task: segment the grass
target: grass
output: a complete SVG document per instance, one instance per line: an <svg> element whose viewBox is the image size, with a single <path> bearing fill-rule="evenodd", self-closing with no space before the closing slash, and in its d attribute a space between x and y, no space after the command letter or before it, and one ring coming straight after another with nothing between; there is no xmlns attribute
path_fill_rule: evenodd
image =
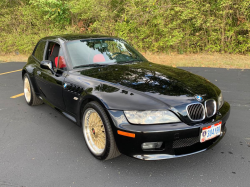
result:
<svg viewBox="0 0 250 187"><path fill-rule="evenodd" d="M23 55L19 54L20 55L12 54L0 54L0 63L13 62L27 62L28 57L27 55Z"/></svg>
<svg viewBox="0 0 250 187"><path fill-rule="evenodd" d="M156 63L161 64L167 65L175 67L212 67L223 68L244 69L250 69L250 56L248 55L226 54L219 54L215 53L211 54L201 54L203 53L197 54L172 54L168 55L164 54L155 54L147 53L143 55L148 59L148 60Z"/></svg>
<svg viewBox="0 0 250 187"><path fill-rule="evenodd" d="M142 54L150 61L155 63L167 65L175 67L212 67L223 68L244 69L250 69L250 57L249 55L227 54L217 54L219 53L205 54L202 53L198 54L168 54L170 55L162 54L155 54L147 52ZM28 56L24 55L21 55L10 54L6 55L0 55L0 63L3 62L27 62Z"/></svg>

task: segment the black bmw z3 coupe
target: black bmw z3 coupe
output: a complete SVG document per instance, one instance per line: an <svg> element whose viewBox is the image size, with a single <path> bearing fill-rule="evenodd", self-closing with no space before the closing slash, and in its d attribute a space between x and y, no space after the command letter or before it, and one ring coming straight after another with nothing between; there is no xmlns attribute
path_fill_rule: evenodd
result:
<svg viewBox="0 0 250 187"><path fill-rule="evenodd" d="M150 62L122 38L99 35L62 35L43 38L38 42L22 71L22 76L24 84L24 93L26 102L31 106L45 103L54 108L82 128L84 139L89 150L96 159L105 160L119 156L121 153L135 158L145 160L156 160L182 157L205 151L219 142L226 133L226 125L230 112L230 105L224 100L220 89L202 77L183 70Z"/></svg>

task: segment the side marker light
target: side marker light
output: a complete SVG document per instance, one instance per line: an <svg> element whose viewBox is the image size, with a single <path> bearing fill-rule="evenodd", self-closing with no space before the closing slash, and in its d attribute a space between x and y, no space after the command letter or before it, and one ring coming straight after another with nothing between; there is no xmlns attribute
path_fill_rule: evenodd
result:
<svg viewBox="0 0 250 187"><path fill-rule="evenodd" d="M117 133L120 135L126 136L129 137L135 138L135 134L134 133L130 133L118 130L117 129Z"/></svg>

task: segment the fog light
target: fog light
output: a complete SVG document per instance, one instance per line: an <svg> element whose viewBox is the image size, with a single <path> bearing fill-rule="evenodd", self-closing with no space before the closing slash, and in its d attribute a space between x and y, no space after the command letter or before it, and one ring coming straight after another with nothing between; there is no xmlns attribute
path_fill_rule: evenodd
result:
<svg viewBox="0 0 250 187"><path fill-rule="evenodd" d="M142 144L142 149L145 150L156 149L161 147L162 146L162 142L147 142Z"/></svg>

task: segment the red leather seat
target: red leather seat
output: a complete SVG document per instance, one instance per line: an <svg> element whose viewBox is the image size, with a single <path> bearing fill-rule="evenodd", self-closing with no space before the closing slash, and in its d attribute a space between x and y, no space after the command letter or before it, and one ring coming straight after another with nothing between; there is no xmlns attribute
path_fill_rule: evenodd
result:
<svg viewBox="0 0 250 187"><path fill-rule="evenodd" d="M93 61L94 63L101 62L105 62L105 58L104 58L103 54L98 54L93 57Z"/></svg>
<svg viewBox="0 0 250 187"><path fill-rule="evenodd" d="M64 68L66 68L66 64L65 60L63 56L59 56L59 63L58 67L59 69Z"/></svg>
<svg viewBox="0 0 250 187"><path fill-rule="evenodd" d="M55 66L58 67L58 57L55 57Z"/></svg>

